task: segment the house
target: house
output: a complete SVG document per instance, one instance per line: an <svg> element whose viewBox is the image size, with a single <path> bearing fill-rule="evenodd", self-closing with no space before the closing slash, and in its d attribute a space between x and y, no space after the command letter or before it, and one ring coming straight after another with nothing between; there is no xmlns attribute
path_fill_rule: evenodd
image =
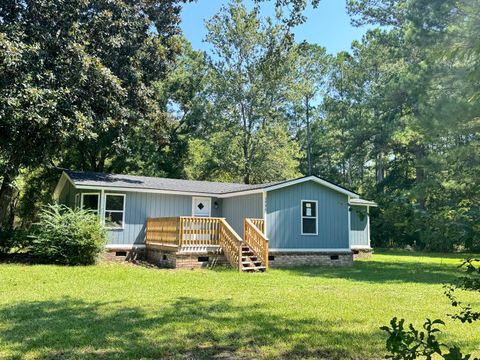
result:
<svg viewBox="0 0 480 360"><path fill-rule="evenodd" d="M167 267L198 267L216 263L228 263L242 270L260 270L272 266L288 266L312 264L352 264L354 252L371 252L369 210L375 203L361 199L356 193L316 176L309 176L291 180L255 185L187 180L87 172L64 171L54 192L54 197L57 202L68 206L89 209L99 216L108 231L109 240L107 251L110 257L146 256L148 260Z"/></svg>

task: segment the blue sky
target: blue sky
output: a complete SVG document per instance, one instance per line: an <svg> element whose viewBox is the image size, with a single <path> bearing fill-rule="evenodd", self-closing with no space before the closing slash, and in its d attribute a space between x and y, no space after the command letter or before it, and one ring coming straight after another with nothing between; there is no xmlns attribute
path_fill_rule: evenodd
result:
<svg viewBox="0 0 480 360"><path fill-rule="evenodd" d="M307 40L308 42L315 43L325 47L329 53L333 54L343 50L349 50L352 41L361 39L362 35L367 31L368 27L357 28L350 25L350 18L346 11L344 0L321 0L319 6L314 10L311 6L306 10L307 22L295 28L295 33L297 41ZM185 4L182 13L182 28L186 37L192 44L195 49L202 50L207 50L208 46L202 42L207 32L203 22L209 18L219 10L223 4L227 4L228 0L199 0L195 3ZM273 0L262 7L265 14L273 14L272 8ZM251 0L247 0L247 4L251 4Z"/></svg>

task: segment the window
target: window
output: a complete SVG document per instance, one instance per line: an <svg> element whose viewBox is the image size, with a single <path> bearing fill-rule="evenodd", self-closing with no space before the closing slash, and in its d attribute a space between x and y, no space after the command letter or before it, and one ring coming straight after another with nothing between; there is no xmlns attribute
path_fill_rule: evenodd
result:
<svg viewBox="0 0 480 360"><path fill-rule="evenodd" d="M105 226L109 228L118 229L123 229L124 225L125 205L125 194L105 194L105 209L104 213L105 217Z"/></svg>
<svg viewBox="0 0 480 360"><path fill-rule="evenodd" d="M99 201L100 197L98 193L82 193L81 196L81 208L87 210L91 211L95 214L98 215L99 211Z"/></svg>
<svg viewBox="0 0 480 360"><path fill-rule="evenodd" d="M309 200L302 200L301 205L301 231L302 235L317 235L317 201Z"/></svg>

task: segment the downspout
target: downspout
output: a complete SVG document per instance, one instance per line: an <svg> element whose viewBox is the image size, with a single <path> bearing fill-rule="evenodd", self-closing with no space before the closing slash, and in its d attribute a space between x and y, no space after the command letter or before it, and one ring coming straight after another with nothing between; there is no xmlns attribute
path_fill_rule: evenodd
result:
<svg viewBox="0 0 480 360"><path fill-rule="evenodd" d="M103 188L102 187L100 194L100 205L99 209L100 213L100 221L102 225L105 225L105 210L104 212L105 206L105 192Z"/></svg>
<svg viewBox="0 0 480 360"><path fill-rule="evenodd" d="M367 231L368 245L371 250L371 246L370 231L370 211L369 213L370 206L367 206Z"/></svg>
<svg viewBox="0 0 480 360"><path fill-rule="evenodd" d="M267 235L267 193L268 192L264 191L262 193L263 215L264 225L264 233L267 238L268 238Z"/></svg>
<svg viewBox="0 0 480 360"><path fill-rule="evenodd" d="M347 207L348 231L348 240L349 244L348 245L350 250L352 249L351 242L351 222L350 205L350 196L348 196L347 199Z"/></svg>

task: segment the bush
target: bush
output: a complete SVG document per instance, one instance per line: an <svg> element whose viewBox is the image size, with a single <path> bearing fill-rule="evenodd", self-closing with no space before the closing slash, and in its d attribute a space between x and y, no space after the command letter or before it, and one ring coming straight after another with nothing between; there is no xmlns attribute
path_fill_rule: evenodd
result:
<svg viewBox="0 0 480 360"><path fill-rule="evenodd" d="M390 326L382 326L380 329L388 333L386 344L388 352L386 359L400 360L429 359L435 358L449 360L468 360L473 358L471 354L462 354L461 349L456 346L449 346L439 342L437 335L442 332L439 327L445 325L444 320L438 319L432 321L428 318L423 325L423 330L418 330L411 324L407 327L404 326L405 320L401 319L399 322L395 316L390 322ZM466 258L459 267L465 269L465 275L458 278L456 282L449 285L445 285L446 290L445 294L450 301L453 307L460 309L460 313L448 315L455 320L459 320L464 323L470 323L480 320L480 311L473 311L471 304L466 304L458 300L454 292L458 290L480 292L480 259ZM480 359L475 357L476 360Z"/></svg>
<svg viewBox="0 0 480 360"><path fill-rule="evenodd" d="M0 254L25 253L29 248L31 241L26 230L17 229L7 230L0 230Z"/></svg>
<svg viewBox="0 0 480 360"><path fill-rule="evenodd" d="M39 223L36 224L33 236L32 253L37 256L43 261L71 265L86 265L95 263L99 254L103 249L106 242L106 233L95 214L84 210L73 210L63 205L48 205L43 208L39 217Z"/></svg>

